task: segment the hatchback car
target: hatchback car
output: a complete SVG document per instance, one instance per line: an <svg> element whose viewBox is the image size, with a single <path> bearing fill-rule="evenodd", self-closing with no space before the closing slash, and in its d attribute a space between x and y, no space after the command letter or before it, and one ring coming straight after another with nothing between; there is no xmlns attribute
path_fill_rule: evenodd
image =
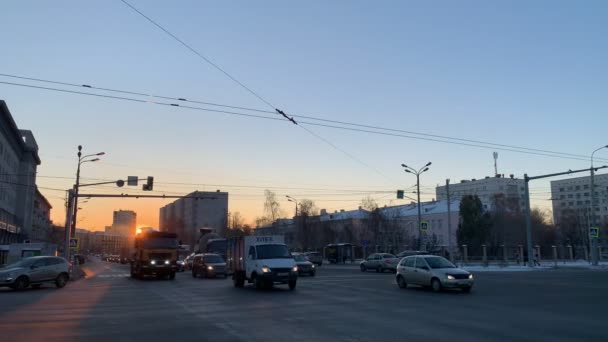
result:
<svg viewBox="0 0 608 342"><path fill-rule="evenodd" d="M221 276L225 279L227 277L226 268L226 263L220 255L216 254L198 254L193 257L192 266L192 277L216 277Z"/></svg>
<svg viewBox="0 0 608 342"><path fill-rule="evenodd" d="M67 283L69 279L69 264L64 258L47 256L38 256L25 258L18 262L6 266L0 269L0 286L7 286L16 290L22 290L30 286L36 288L40 287L43 283L54 283L57 288L63 288Z"/></svg>
<svg viewBox="0 0 608 342"><path fill-rule="evenodd" d="M307 252L303 254L305 254L309 260L309 261L318 266L322 266L323 262L323 255L319 252Z"/></svg>
<svg viewBox="0 0 608 342"><path fill-rule="evenodd" d="M310 261L306 255L298 253L294 253L292 254L297 265L298 270L298 274L301 275L306 274L311 276L315 276L316 272L316 268L314 264Z"/></svg>
<svg viewBox="0 0 608 342"><path fill-rule="evenodd" d="M443 257L431 255L417 255L403 258L397 266L396 280L399 288L405 288L409 285L417 285L431 287L433 291L438 292L444 288L459 288L464 292L470 292L474 284L473 275L467 271L459 268Z"/></svg>
<svg viewBox="0 0 608 342"><path fill-rule="evenodd" d="M386 253L377 253L369 255L365 260L360 263L360 270L365 273L367 270L372 269L376 270L376 272L384 272L385 270L389 270L395 273L399 259L394 255Z"/></svg>

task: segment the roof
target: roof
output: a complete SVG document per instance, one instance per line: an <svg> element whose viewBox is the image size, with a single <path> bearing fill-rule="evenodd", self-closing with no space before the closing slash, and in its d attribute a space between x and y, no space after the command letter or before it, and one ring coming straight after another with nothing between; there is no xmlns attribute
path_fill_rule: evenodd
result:
<svg viewBox="0 0 608 342"><path fill-rule="evenodd" d="M389 207L380 208L380 212L385 215L396 217L417 216L418 214L418 208L416 203L411 204ZM421 202L421 214L432 214L447 213L448 209L447 207L448 201L446 200L439 200L441 201L425 202ZM453 213L459 210L460 200L451 200L451 210Z"/></svg>
<svg viewBox="0 0 608 342"><path fill-rule="evenodd" d="M331 213L328 213L320 215L320 221L342 220L351 219L365 219L369 217L369 211L362 209L355 209L357 210L343 211Z"/></svg>

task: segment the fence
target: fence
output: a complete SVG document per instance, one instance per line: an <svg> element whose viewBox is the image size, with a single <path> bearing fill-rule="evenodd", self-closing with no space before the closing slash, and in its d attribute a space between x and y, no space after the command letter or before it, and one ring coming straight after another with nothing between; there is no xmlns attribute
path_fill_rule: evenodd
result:
<svg viewBox="0 0 608 342"><path fill-rule="evenodd" d="M529 261L536 265L580 261L590 261L590 255L588 247L584 246L560 246L542 247L538 245L533 247L534 253L532 257L528 259L527 246L523 245L511 246L495 246L491 247L483 245L475 249L481 252L470 253L471 248L466 245L461 245L453 257L453 261L459 264L464 265L501 266L501 267L523 265L527 265ZM600 257L600 261L608 260L608 247L604 246L598 246L598 254Z"/></svg>

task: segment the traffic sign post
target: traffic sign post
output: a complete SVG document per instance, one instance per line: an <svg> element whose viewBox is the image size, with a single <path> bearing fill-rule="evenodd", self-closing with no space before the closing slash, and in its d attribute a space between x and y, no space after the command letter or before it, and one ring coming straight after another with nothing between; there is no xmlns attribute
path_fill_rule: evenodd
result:
<svg viewBox="0 0 608 342"><path fill-rule="evenodd" d="M77 251L79 246L79 240L76 238L70 238L69 245L70 250L75 251Z"/></svg>
<svg viewBox="0 0 608 342"><path fill-rule="evenodd" d="M428 229L429 223L428 221L421 221L420 224L420 229L421 231L425 231L425 233Z"/></svg>
<svg viewBox="0 0 608 342"><path fill-rule="evenodd" d="M599 227L590 227L589 230L589 237L592 238L599 238Z"/></svg>

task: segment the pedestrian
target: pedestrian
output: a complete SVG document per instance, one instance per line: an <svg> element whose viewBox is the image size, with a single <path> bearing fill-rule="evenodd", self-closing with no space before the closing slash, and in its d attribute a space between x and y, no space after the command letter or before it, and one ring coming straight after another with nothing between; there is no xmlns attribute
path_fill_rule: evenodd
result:
<svg viewBox="0 0 608 342"><path fill-rule="evenodd" d="M521 261L520 259L520 255L518 250L515 255L516 261L516 263L519 267Z"/></svg>
<svg viewBox="0 0 608 342"><path fill-rule="evenodd" d="M538 253L539 252L535 253L534 260L534 265L536 266L540 266L539 260L539 256Z"/></svg>

